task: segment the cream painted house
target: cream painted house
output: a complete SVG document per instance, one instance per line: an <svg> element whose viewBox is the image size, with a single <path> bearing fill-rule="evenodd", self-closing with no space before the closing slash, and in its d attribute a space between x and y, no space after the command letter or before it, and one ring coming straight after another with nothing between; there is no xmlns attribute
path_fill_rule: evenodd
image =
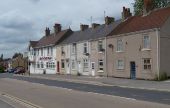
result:
<svg viewBox="0 0 170 108"><path fill-rule="evenodd" d="M107 37L107 71L109 76L118 77L137 79L155 79L156 77L160 77L161 75L165 73L169 76L170 76L170 59L169 54L170 56L170 49L169 51L170 45L170 7L166 7L168 8L156 9L157 10L144 11L147 12L140 16L126 17L125 18L123 22ZM128 9L124 8L123 13Z"/></svg>

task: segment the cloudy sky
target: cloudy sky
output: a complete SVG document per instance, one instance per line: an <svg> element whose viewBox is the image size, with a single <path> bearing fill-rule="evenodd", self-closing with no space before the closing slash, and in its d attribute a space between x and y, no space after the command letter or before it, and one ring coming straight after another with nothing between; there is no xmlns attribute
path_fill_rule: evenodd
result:
<svg viewBox="0 0 170 108"><path fill-rule="evenodd" d="M112 16L118 19L121 17L121 13L122 9L123 6L130 7L132 10L132 4L135 0L3 0L0 4L0 54L4 53L4 57L10 57L16 52L23 52L27 50L27 48L29 40L37 40L41 38L44 34L44 31L45 27L50 27L50 29L54 29L52 28L55 22L56 23L61 23L64 30L65 29L69 28L69 26L74 30L78 30L79 28L80 23L85 24L90 24L91 22L91 15L93 19L93 22L102 24L104 19L104 12L105 10L107 16Z"/></svg>

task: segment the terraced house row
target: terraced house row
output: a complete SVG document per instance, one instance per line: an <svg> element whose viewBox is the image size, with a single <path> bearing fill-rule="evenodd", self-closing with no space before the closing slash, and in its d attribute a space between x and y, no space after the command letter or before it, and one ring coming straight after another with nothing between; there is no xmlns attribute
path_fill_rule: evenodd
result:
<svg viewBox="0 0 170 108"><path fill-rule="evenodd" d="M137 79L153 79L159 76L165 72L170 77L170 69L169 71L170 63L170 11L170 7L152 10L149 8L151 4L145 3L143 14L139 16L133 16L129 8L123 7L122 15L122 19L116 20L111 17L105 17L105 24L99 24L93 23L89 28L89 25L80 25L80 31L74 31L70 29L62 30L61 24L54 24L54 33L50 33L49 27L45 29L45 35L38 41L30 41L29 48L29 70L31 74L64 74L79 75L100 76L104 76L117 77Z"/></svg>

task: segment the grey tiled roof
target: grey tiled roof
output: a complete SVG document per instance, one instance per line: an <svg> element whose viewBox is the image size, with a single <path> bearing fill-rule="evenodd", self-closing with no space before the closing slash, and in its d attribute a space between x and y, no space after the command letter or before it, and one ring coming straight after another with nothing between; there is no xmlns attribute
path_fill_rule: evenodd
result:
<svg viewBox="0 0 170 108"><path fill-rule="evenodd" d="M94 29L93 28L89 28L83 31L79 30L81 31L77 31L73 32L73 34L69 36L61 42L58 44L62 45L60 44L66 44L78 42L83 41L90 40L94 40L96 39L105 37L111 33L121 22L121 20L117 20L119 21L115 21L115 22L108 25L106 25L104 24L99 26Z"/></svg>

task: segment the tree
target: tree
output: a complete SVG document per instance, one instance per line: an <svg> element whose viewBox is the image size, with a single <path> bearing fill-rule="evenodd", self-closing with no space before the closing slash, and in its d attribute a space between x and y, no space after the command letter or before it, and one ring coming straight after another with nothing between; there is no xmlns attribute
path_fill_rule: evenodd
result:
<svg viewBox="0 0 170 108"><path fill-rule="evenodd" d="M135 3L133 4L134 10L135 15L141 15L143 11L144 5L144 0L135 0ZM152 0L153 2L153 8L160 8L170 6L170 0Z"/></svg>
<svg viewBox="0 0 170 108"><path fill-rule="evenodd" d="M15 53L12 58L14 58L12 59L16 58L20 56L22 57L23 55L20 53Z"/></svg>
<svg viewBox="0 0 170 108"><path fill-rule="evenodd" d="M1 54L0 61L3 61L3 54Z"/></svg>

